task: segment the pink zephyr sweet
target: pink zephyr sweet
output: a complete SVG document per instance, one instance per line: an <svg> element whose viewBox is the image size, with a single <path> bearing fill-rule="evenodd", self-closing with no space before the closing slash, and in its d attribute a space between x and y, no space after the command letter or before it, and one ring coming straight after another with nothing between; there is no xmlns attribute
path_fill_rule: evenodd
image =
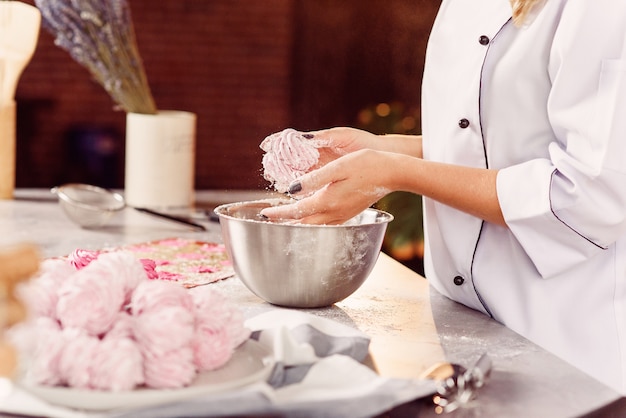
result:
<svg viewBox="0 0 626 418"><path fill-rule="evenodd" d="M195 366L201 371L208 371L217 369L226 364L233 354L233 344L227 329L224 327L217 328L211 327L204 327L200 325L198 331L194 336L192 341L193 359Z"/></svg>
<svg viewBox="0 0 626 418"><path fill-rule="evenodd" d="M196 374L196 368L193 361L193 353L190 347L181 347L180 349L156 355L150 353L144 354L144 362L145 384L149 387L158 389L175 388L189 385L192 381Z"/></svg>
<svg viewBox="0 0 626 418"><path fill-rule="evenodd" d="M63 383L59 370L60 357L65 345L65 340L61 329L56 321L46 317L40 317L29 323L23 323L11 329L9 333L9 337L11 341L20 351L20 355L29 362L29 366L26 370L25 376L25 380L33 384L46 385L58 385Z"/></svg>
<svg viewBox="0 0 626 418"><path fill-rule="evenodd" d="M78 388L87 389L91 388L93 360L98 349L100 341L97 337L91 336L80 332L80 330L66 329L63 332L65 341L65 345L61 352L59 360L59 374L63 382L71 387Z"/></svg>
<svg viewBox="0 0 626 418"><path fill-rule="evenodd" d="M104 335L103 339L121 339L126 338L134 340L135 336L134 337L135 319L130 314L130 313L124 310L119 312L110 330Z"/></svg>
<svg viewBox="0 0 626 418"><path fill-rule="evenodd" d="M97 259L100 254L100 251L94 251L82 249L77 249L69 255L68 259L71 264L76 270L80 270L88 265L93 261Z"/></svg>
<svg viewBox="0 0 626 418"><path fill-rule="evenodd" d="M91 362L91 374L90 387L94 389L117 391L122 391L131 390L144 383L143 359L141 351L135 342L128 338L104 338L98 346Z"/></svg>
<svg viewBox="0 0 626 418"><path fill-rule="evenodd" d="M262 159L262 164L264 168L264 178L272 183L276 191L283 193L287 191L290 184L292 182L304 174L318 162L320 155L318 150L314 141L307 140L300 132L290 128L271 135L267 137L261 142L260 147L265 153Z"/></svg>
<svg viewBox="0 0 626 418"><path fill-rule="evenodd" d="M29 281L20 286L18 290L19 297L23 300L30 314L35 317L45 317L56 318L56 310L58 299L57 291L66 280L76 272L70 263L65 260L59 259L49 259L42 262L38 273Z"/></svg>
<svg viewBox="0 0 626 418"><path fill-rule="evenodd" d="M174 283L159 281L146 281L138 286L132 298L130 307L134 320L133 329L135 338L143 353L151 353L156 356L161 356L165 353L189 346L194 333L195 322L192 297L184 288Z"/></svg>
<svg viewBox="0 0 626 418"><path fill-rule="evenodd" d="M132 313L136 316L148 312L157 311L167 307L177 307L181 306L190 311L193 311L194 302L192 297L185 288L177 284L166 281L146 281L137 286L132 296L130 306Z"/></svg>
<svg viewBox="0 0 626 418"><path fill-rule="evenodd" d="M150 352L158 355L190 345L194 332L194 317L192 312L181 306L167 307L151 312L145 312L135 318L133 329L135 338L143 353Z"/></svg>
<svg viewBox="0 0 626 418"><path fill-rule="evenodd" d="M100 255L97 261L91 263L68 278L59 289L59 299L57 305L57 316L63 327L75 327L85 330L89 335L98 336L108 331L112 326L118 314L139 282L147 279L142 265L133 255L125 253L109 253Z"/></svg>
<svg viewBox="0 0 626 418"><path fill-rule="evenodd" d="M242 312L233 304L216 291L208 287L190 289L195 303L196 315L196 331L192 343L195 363L199 370L207 371L216 369L224 365L231 357L235 348L245 341L250 336L250 330L244 327L244 320Z"/></svg>

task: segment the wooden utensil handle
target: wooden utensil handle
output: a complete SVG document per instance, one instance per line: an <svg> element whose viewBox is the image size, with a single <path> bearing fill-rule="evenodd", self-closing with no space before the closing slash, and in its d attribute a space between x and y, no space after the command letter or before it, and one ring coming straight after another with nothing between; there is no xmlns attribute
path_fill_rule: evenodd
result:
<svg viewBox="0 0 626 418"><path fill-rule="evenodd" d="M16 290L17 284L27 280L38 271L40 258L38 249L28 243L13 248L0 251L0 296L0 377L12 377L17 369L17 351L5 339L4 330L20 321L26 317L26 308L17 297Z"/></svg>
<svg viewBox="0 0 626 418"><path fill-rule="evenodd" d="M0 199L12 199L14 191L15 185L16 157L16 105L14 101L7 104L0 106Z"/></svg>

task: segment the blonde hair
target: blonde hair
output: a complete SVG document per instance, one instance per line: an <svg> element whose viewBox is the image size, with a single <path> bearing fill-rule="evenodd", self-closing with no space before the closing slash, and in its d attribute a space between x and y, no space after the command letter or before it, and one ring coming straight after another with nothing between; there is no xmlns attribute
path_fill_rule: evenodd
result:
<svg viewBox="0 0 626 418"><path fill-rule="evenodd" d="M510 0L512 8L512 14L513 20L516 26L520 26L526 22L532 12L534 12L536 7L542 6L545 0Z"/></svg>

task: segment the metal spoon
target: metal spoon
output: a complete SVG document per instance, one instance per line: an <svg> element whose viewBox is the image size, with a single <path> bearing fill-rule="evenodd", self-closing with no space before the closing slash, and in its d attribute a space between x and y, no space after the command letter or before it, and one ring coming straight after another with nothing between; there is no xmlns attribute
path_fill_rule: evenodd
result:
<svg viewBox="0 0 626 418"><path fill-rule="evenodd" d="M492 361L487 354L483 354L471 368L467 369L463 366L458 364L443 362L434 365L422 374L423 378L434 380L439 382L437 393L433 397L433 401L436 406L434 411L438 414L451 412L466 405L476 397L477 392L486 382L490 374L492 367Z"/></svg>

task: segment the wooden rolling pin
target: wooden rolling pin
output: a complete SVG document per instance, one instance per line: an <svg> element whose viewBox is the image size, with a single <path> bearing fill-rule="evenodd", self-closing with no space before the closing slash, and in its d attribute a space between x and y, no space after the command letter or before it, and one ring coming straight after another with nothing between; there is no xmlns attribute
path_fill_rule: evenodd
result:
<svg viewBox="0 0 626 418"><path fill-rule="evenodd" d="M0 252L0 377L12 377L17 367L17 355L14 348L4 339L4 330L24 319L26 315L26 309L16 296L16 289L17 285L31 277L39 268L39 253L35 247L28 245L23 245Z"/></svg>
<svg viewBox="0 0 626 418"><path fill-rule="evenodd" d="M33 56L38 40L41 23L41 13L37 7L20 1L0 1L0 199L12 199L15 181L15 95L20 76Z"/></svg>
<svg viewBox="0 0 626 418"><path fill-rule="evenodd" d="M16 105L14 101L10 103L4 104L0 104L0 199L12 199L15 186L16 158Z"/></svg>

